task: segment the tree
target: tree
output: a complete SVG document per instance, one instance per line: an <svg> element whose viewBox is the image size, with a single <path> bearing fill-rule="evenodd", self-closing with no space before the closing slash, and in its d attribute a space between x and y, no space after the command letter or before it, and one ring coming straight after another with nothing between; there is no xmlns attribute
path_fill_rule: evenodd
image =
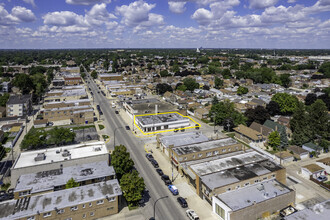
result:
<svg viewBox="0 0 330 220"><path fill-rule="evenodd" d="M41 130L38 130L33 127L32 127L29 132L25 135L23 140L20 145L20 148L26 150L37 149L44 145L45 143L46 136L46 132Z"/></svg>
<svg viewBox="0 0 330 220"><path fill-rule="evenodd" d="M94 69L91 74L92 78L95 79L99 76L98 75L96 71Z"/></svg>
<svg viewBox="0 0 330 220"><path fill-rule="evenodd" d="M268 145L274 149L272 150L276 150L280 145L280 134L276 131L274 131L270 133L268 139Z"/></svg>
<svg viewBox="0 0 330 220"><path fill-rule="evenodd" d="M318 99L321 99L326 105L328 109L329 112L330 110L330 95L328 93L324 93L326 94L323 94L319 96L318 95Z"/></svg>
<svg viewBox="0 0 330 220"><path fill-rule="evenodd" d="M129 204L129 206L132 206L137 204L142 198L142 192L144 191L145 187L144 179L141 176L140 178L138 173L136 170L132 170L132 172L124 174L120 180L120 183L121 189L125 198Z"/></svg>
<svg viewBox="0 0 330 220"><path fill-rule="evenodd" d="M130 153L129 153L124 145L118 145L120 146L115 146L115 148L112 154L111 155L111 163L115 170L116 174L120 177L132 170L134 163L132 159L130 157Z"/></svg>
<svg viewBox="0 0 330 220"><path fill-rule="evenodd" d="M68 180L65 186L65 189L70 189L71 188L78 187L80 184L77 182L72 178Z"/></svg>
<svg viewBox="0 0 330 220"><path fill-rule="evenodd" d="M48 132L49 136L48 140L48 144L62 145L73 142L76 134L73 132L71 132L69 128L67 128L59 127L61 128L55 127Z"/></svg>
<svg viewBox="0 0 330 220"><path fill-rule="evenodd" d="M6 152L5 146L4 148L1 143L0 146L0 161L5 157L7 153Z"/></svg>
<svg viewBox="0 0 330 220"><path fill-rule="evenodd" d="M222 75L224 79L229 79L231 77L231 73L229 69L225 69L221 72L221 76Z"/></svg>
<svg viewBox="0 0 330 220"><path fill-rule="evenodd" d="M160 70L160 75L161 77L165 77L170 76L170 75L167 70L162 70L161 72Z"/></svg>
<svg viewBox="0 0 330 220"><path fill-rule="evenodd" d="M212 105L211 110L209 114L209 116L213 122L213 114L215 114L215 123L218 125L222 125L225 120L228 119L232 119L234 123L235 126L238 126L240 124L245 124L246 118L244 115L236 111L235 108L234 103L232 103L228 100L225 100L225 101L217 103L218 104Z"/></svg>
<svg viewBox="0 0 330 220"><path fill-rule="evenodd" d="M199 87L199 83L197 83L195 79L191 78L185 78L183 81L184 85L188 88L186 89L192 91L195 89L198 89Z"/></svg>
<svg viewBox="0 0 330 220"><path fill-rule="evenodd" d="M214 96L212 100L212 105L215 105L219 103L219 101L217 97L218 96Z"/></svg>
<svg viewBox="0 0 330 220"><path fill-rule="evenodd" d="M322 139L319 144L319 146L323 148L325 152L328 152L330 145L330 141L326 140L327 139Z"/></svg>
<svg viewBox="0 0 330 220"><path fill-rule="evenodd" d="M287 88L289 87L291 83L290 74L281 74L279 78L281 82L281 85L286 88Z"/></svg>
<svg viewBox="0 0 330 220"><path fill-rule="evenodd" d="M247 122L246 120L247 126L249 126L254 122L261 124L262 124L268 119L270 119L270 115L266 109L262 106L258 106L254 109L250 108L246 110L247 111L243 114L247 117Z"/></svg>
<svg viewBox="0 0 330 220"><path fill-rule="evenodd" d="M166 92L168 91L171 92L173 91L173 89L169 84L163 83L159 83L161 84L157 84L156 87L157 94L162 95Z"/></svg>
<svg viewBox="0 0 330 220"><path fill-rule="evenodd" d="M313 93L308 93L305 99L305 105L309 105L308 106L314 103L317 99L317 95Z"/></svg>
<svg viewBox="0 0 330 220"><path fill-rule="evenodd" d="M178 86L177 89L178 90L185 92L187 89L187 87L186 86L182 84L183 85Z"/></svg>
<svg viewBox="0 0 330 220"><path fill-rule="evenodd" d="M19 74L14 76L16 77L13 80L13 85L19 88L23 94L28 94L32 91L34 87L33 82L30 76L25 74Z"/></svg>
<svg viewBox="0 0 330 220"><path fill-rule="evenodd" d="M329 121L330 119L327 112L327 108L325 104L322 100L318 99L310 106L307 110L309 114L309 122L310 128L312 132L312 137L313 139L317 138L317 135L321 136L321 137L326 139L330 138L330 126Z"/></svg>
<svg viewBox="0 0 330 220"><path fill-rule="evenodd" d="M286 93L278 93L274 95L271 100L277 102L280 108L280 112L285 115L291 115L294 111L297 105L298 101L297 97L294 96Z"/></svg>
<svg viewBox="0 0 330 220"><path fill-rule="evenodd" d="M318 71L321 73L322 73L328 78L330 78L330 62L324 62L320 67Z"/></svg>
<svg viewBox="0 0 330 220"><path fill-rule="evenodd" d="M274 116L280 114L280 109L278 103L274 101L270 101L266 106L266 109L271 116Z"/></svg>
<svg viewBox="0 0 330 220"><path fill-rule="evenodd" d="M290 126L292 133L292 138L291 143L300 146L305 143L309 142L312 138L312 134L309 122L309 117L306 111L305 105L301 102L298 102L297 107L294 112L291 120L290 121Z"/></svg>
<svg viewBox="0 0 330 220"><path fill-rule="evenodd" d="M219 89L223 87L223 79L222 81L219 77L215 77L215 82L214 80L215 88L218 89Z"/></svg>
<svg viewBox="0 0 330 220"><path fill-rule="evenodd" d="M6 107L6 104L8 100L10 95L8 94L10 93L4 93L2 96L0 93L0 106L5 107Z"/></svg>
<svg viewBox="0 0 330 220"><path fill-rule="evenodd" d="M248 88L241 86L239 86L237 90L237 94L240 95L249 93L248 92Z"/></svg>
<svg viewBox="0 0 330 220"><path fill-rule="evenodd" d="M203 88L205 90L209 90L211 88L207 85L204 85Z"/></svg>

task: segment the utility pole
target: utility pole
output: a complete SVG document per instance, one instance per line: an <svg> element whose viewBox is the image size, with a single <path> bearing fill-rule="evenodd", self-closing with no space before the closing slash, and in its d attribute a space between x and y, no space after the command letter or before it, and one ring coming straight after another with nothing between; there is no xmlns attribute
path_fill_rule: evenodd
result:
<svg viewBox="0 0 330 220"><path fill-rule="evenodd" d="M155 201L154 206L154 210L153 217L155 220L155 213L156 209L155 211L156 205L156 204L159 200L163 199L168 198L168 196L164 196L164 197L159 198Z"/></svg>

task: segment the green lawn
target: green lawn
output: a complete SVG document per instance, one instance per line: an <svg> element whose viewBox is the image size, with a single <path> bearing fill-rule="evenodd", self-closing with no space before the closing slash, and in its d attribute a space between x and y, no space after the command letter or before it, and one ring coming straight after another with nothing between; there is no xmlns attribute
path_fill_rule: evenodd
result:
<svg viewBox="0 0 330 220"><path fill-rule="evenodd" d="M104 125L98 125L100 130L104 129L105 128Z"/></svg>
<svg viewBox="0 0 330 220"><path fill-rule="evenodd" d="M105 139L109 138L109 136L107 135L103 135L101 136Z"/></svg>

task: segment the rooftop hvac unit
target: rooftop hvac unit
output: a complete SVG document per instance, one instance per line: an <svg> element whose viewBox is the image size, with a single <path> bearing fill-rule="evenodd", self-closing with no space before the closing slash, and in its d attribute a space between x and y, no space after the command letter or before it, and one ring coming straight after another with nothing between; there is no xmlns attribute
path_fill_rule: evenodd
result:
<svg viewBox="0 0 330 220"><path fill-rule="evenodd" d="M67 157L71 155L69 151L68 150L64 150L64 152L62 154L63 157Z"/></svg>
<svg viewBox="0 0 330 220"><path fill-rule="evenodd" d="M36 161L41 161L46 159L46 157L45 153L38 153L36 157L33 159Z"/></svg>

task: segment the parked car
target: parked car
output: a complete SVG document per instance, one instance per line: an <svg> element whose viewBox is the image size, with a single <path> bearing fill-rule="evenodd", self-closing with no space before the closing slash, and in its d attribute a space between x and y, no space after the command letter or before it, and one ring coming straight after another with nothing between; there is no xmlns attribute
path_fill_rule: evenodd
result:
<svg viewBox="0 0 330 220"><path fill-rule="evenodd" d="M169 178L170 177L166 175L162 175L161 179L164 181L165 185L171 185L172 182L171 181Z"/></svg>
<svg viewBox="0 0 330 220"><path fill-rule="evenodd" d="M168 188L171 192L173 195L178 195L179 193L179 192L176 186L172 185L169 185Z"/></svg>
<svg viewBox="0 0 330 220"><path fill-rule="evenodd" d="M190 209L189 208L186 212L187 215L190 220L199 220L199 218L197 214L196 214L194 210Z"/></svg>
<svg viewBox="0 0 330 220"><path fill-rule="evenodd" d="M187 208L188 206L187 202L186 201L183 197L178 197L177 200L179 204L180 204L182 208Z"/></svg>
<svg viewBox="0 0 330 220"><path fill-rule="evenodd" d="M159 168L157 170L156 168L156 172L161 176L164 175L163 171Z"/></svg>
<svg viewBox="0 0 330 220"><path fill-rule="evenodd" d="M147 152L146 157L149 161L153 159L154 159L153 155L149 153L148 154Z"/></svg>
<svg viewBox="0 0 330 220"><path fill-rule="evenodd" d="M101 111L98 112L100 113L98 114L103 115L103 112Z"/></svg>
<svg viewBox="0 0 330 220"><path fill-rule="evenodd" d="M317 176L317 180L320 182L323 182L328 180L328 178L326 176L322 175L318 177Z"/></svg>
<svg viewBox="0 0 330 220"><path fill-rule="evenodd" d="M153 159L150 159L152 165L156 168L160 167L159 166L157 161Z"/></svg>
<svg viewBox="0 0 330 220"><path fill-rule="evenodd" d="M129 126L125 126L126 130L130 130L130 127Z"/></svg>
<svg viewBox="0 0 330 220"><path fill-rule="evenodd" d="M119 114L119 113L116 109L115 114Z"/></svg>

